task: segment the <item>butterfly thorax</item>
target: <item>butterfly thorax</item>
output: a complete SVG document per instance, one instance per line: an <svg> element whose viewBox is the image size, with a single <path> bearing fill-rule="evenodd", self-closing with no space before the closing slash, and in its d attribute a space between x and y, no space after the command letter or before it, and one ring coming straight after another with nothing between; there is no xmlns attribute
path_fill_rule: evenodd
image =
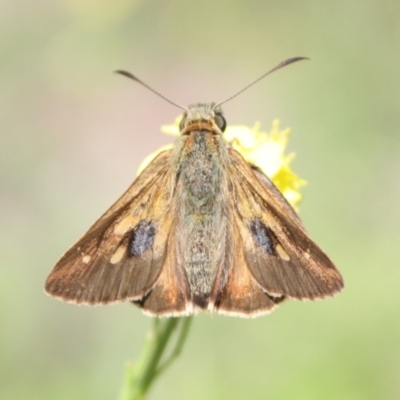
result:
<svg viewBox="0 0 400 400"><path fill-rule="evenodd" d="M178 170L178 181L181 186L178 212L179 218L178 229L181 242L177 244L179 248L178 255L185 271L194 303L201 308L207 307L208 299L217 278L217 273L224 257L222 250L226 239L226 225L225 211L228 193L226 171L227 144L209 120L194 120L190 126L196 130L189 129L178 141L176 155L179 159L176 164Z"/></svg>

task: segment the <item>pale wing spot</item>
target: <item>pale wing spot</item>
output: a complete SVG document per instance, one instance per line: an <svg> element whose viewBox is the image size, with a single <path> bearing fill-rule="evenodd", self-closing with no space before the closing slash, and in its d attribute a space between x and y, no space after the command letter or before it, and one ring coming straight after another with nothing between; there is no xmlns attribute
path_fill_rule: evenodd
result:
<svg viewBox="0 0 400 400"><path fill-rule="evenodd" d="M309 249L306 249L308 250L303 253L303 254L306 259L309 260L311 256L310 255Z"/></svg>
<svg viewBox="0 0 400 400"><path fill-rule="evenodd" d="M134 223L134 222L133 218L129 215L116 224L114 228L114 233L117 235L124 235L127 231L131 229Z"/></svg>
<svg viewBox="0 0 400 400"><path fill-rule="evenodd" d="M267 226L276 232L282 232L282 228L281 224L277 222L277 221L271 213L267 212L262 217L262 219L266 222L266 226Z"/></svg>
<svg viewBox="0 0 400 400"><path fill-rule="evenodd" d="M276 227L280 228L278 223L277 225L276 222L272 215L268 212L263 215L263 219L264 219L267 225L267 226L272 227L276 230Z"/></svg>
<svg viewBox="0 0 400 400"><path fill-rule="evenodd" d="M275 250L276 248L276 251L280 257L282 259L286 261L290 261L290 257L289 256L280 244L277 244Z"/></svg>
<svg viewBox="0 0 400 400"><path fill-rule="evenodd" d="M82 261L84 264L88 264L90 262L91 258L92 257L88 255L84 255L82 258Z"/></svg>
<svg viewBox="0 0 400 400"><path fill-rule="evenodd" d="M126 247L125 246L121 246L117 248L117 249L110 259L110 263L113 264L115 264L119 262L123 257L126 251Z"/></svg>

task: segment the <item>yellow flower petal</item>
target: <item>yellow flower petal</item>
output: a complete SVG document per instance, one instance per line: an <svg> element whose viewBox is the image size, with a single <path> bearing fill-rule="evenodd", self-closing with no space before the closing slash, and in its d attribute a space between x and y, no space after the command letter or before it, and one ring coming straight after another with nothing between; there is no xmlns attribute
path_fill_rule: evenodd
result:
<svg viewBox="0 0 400 400"><path fill-rule="evenodd" d="M285 154L289 136L291 132L290 129L280 130L279 125L279 120L273 120L271 132L261 132L259 124L255 124L253 128L242 126L233 126L227 127L224 137L232 146L236 150L249 162L259 167L275 184L292 206L296 207L302 199L299 189L307 183L297 176L291 169L290 164L294 157L294 153Z"/></svg>

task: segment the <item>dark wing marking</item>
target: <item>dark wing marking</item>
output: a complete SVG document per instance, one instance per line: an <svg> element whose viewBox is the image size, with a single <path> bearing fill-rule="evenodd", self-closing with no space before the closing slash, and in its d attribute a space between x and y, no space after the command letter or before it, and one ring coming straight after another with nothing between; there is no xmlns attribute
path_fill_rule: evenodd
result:
<svg viewBox="0 0 400 400"><path fill-rule="evenodd" d="M233 194L231 200L231 206L235 209L236 218L243 244L244 257L248 268L251 274L267 294L276 297L285 296L297 299L316 299L334 295L343 288L343 281L341 275L327 256L308 236L302 224L294 211L288 209L289 205L279 192L265 176L260 179L260 171L254 172L250 165L235 151L230 149L230 176L235 176L231 181Z"/></svg>
<svg viewBox="0 0 400 400"><path fill-rule="evenodd" d="M171 208L171 200L174 185L169 166L170 151L166 151L157 156L122 196L89 230L85 235L62 256L47 278L45 289L47 293L63 300L78 303L95 304L142 298L150 291L158 277L167 254L167 240L172 221Z"/></svg>

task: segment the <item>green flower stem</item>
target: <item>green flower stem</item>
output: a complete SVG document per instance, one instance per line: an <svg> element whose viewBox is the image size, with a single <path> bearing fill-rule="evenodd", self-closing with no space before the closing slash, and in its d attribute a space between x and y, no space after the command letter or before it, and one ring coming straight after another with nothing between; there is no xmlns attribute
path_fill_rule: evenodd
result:
<svg viewBox="0 0 400 400"><path fill-rule="evenodd" d="M192 317L180 318L154 319L153 328L146 340L138 360L134 366L130 364L126 366L124 384L124 388L121 400L143 400L155 379L163 373L179 355L187 338L192 319ZM174 331L180 329L175 345L168 358L161 364L161 360Z"/></svg>

